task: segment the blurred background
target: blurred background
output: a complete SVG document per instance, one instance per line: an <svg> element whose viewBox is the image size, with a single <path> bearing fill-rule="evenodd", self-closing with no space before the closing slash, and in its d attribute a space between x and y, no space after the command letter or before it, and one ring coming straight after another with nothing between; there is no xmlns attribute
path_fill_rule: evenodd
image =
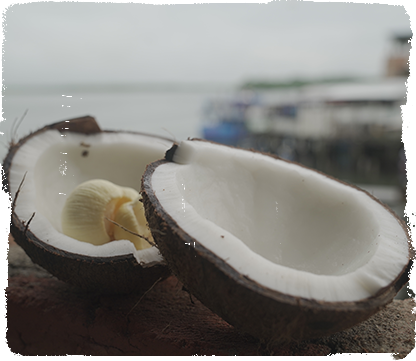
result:
<svg viewBox="0 0 416 361"><path fill-rule="evenodd" d="M401 139L402 125L400 105L406 104L406 83L409 72L408 63L411 37L410 20L403 6L376 4L293 2L272 2L268 4L243 4L157 5L105 3L42 3L14 4L4 12L3 79L1 159L6 155L8 144L49 123L85 115L94 116L102 128L138 131L172 137L179 141L191 137L201 137L223 143L262 150L299 162L360 186L388 204L400 217L404 217L406 176L404 151Z"/></svg>

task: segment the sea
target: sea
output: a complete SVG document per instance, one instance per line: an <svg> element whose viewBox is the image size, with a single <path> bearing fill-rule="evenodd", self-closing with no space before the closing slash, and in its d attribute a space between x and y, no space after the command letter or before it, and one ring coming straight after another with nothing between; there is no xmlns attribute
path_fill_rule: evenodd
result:
<svg viewBox="0 0 416 361"><path fill-rule="evenodd" d="M59 121L87 115L93 116L103 130L121 130L136 131L168 137L178 141L193 137L201 137L202 133L201 115L203 106L208 100L230 96L235 90L234 85L156 85L152 84L139 86L123 85L112 86L106 85L93 85L79 86L57 85L46 87L27 86L6 88L3 93L2 104L2 120L0 127L1 136L0 157L2 161L7 153L8 144L46 125Z"/></svg>
<svg viewBox="0 0 416 361"><path fill-rule="evenodd" d="M2 101L2 120L0 124L0 161L2 165L11 142L16 142L30 133L55 122L88 115L93 116L103 130L116 130L135 131L167 137L178 141L193 137L201 137L202 133L201 113L205 102L213 98L226 96L234 91L233 86L223 85L187 85L157 84L139 85L124 84L110 85L106 84L98 85L32 85L8 86L3 84ZM0 194L0 241L7 240L10 227L10 215L11 199L3 190ZM2 255L5 260L7 255Z"/></svg>

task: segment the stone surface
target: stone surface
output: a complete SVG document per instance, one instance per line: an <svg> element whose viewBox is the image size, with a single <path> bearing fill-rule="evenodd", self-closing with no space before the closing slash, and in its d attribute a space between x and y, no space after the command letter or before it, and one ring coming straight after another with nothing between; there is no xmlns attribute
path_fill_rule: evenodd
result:
<svg viewBox="0 0 416 361"><path fill-rule="evenodd" d="M5 231L0 231L0 249L11 245L14 244L13 238L11 234L9 233L3 232Z"/></svg>
<svg viewBox="0 0 416 361"><path fill-rule="evenodd" d="M45 277L50 278L51 276L48 272L41 267L33 263L30 259L26 254L24 250L18 246L11 240L11 246L8 253L8 273L9 279L16 276L28 276Z"/></svg>
<svg viewBox="0 0 416 361"><path fill-rule="evenodd" d="M33 264L18 246L11 243L9 254L9 284L7 290L7 342L12 353L23 355L326 355L338 353L385 353L396 354L400 358L407 356L415 347L415 316L411 313L415 302L411 299L394 301L383 310L360 325L326 338L274 347L263 345L250 336L241 334L186 292L178 280L173 276L157 284L144 295L108 296L81 293L51 276L46 272Z"/></svg>

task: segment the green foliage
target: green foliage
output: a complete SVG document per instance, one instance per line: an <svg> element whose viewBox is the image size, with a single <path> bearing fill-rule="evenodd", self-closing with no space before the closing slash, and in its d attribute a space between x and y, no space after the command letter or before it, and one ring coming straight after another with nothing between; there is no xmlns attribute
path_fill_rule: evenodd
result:
<svg viewBox="0 0 416 361"><path fill-rule="evenodd" d="M351 77L335 77L333 78L326 78L310 80L302 79L295 79L287 81L260 80L258 81L248 81L244 83L239 87L242 89L273 89L294 88L309 85L326 84L342 82L353 82L359 80Z"/></svg>

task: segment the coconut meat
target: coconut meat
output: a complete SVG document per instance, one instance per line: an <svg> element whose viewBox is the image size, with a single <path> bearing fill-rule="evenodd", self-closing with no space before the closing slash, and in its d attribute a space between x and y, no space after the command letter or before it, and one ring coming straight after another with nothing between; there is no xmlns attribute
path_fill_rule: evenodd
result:
<svg viewBox="0 0 416 361"><path fill-rule="evenodd" d="M398 220L391 212L364 192L301 166L258 153L245 151L201 141L183 141L177 149L172 162L156 167L151 180L152 187L163 208L184 231L243 275L268 288L294 296L325 301L357 301L371 296L394 280L408 262L409 253L406 234Z"/></svg>
<svg viewBox="0 0 416 361"><path fill-rule="evenodd" d="M15 207L15 212L20 219L26 222L34 215L29 227L31 232L41 240L64 251L96 257L108 257L133 253L140 264L150 265L163 259L155 247L137 251L131 241L121 240L97 246L68 237L62 233L61 218L62 209L67 198L77 185L91 179L105 179L118 185L132 188L140 192L140 180L147 164L161 158L172 143L165 139L133 133L104 132L91 135L69 132L63 134L56 130L48 130L31 137L21 146L15 155L10 170L10 192L14 198L20 184L22 183Z"/></svg>

